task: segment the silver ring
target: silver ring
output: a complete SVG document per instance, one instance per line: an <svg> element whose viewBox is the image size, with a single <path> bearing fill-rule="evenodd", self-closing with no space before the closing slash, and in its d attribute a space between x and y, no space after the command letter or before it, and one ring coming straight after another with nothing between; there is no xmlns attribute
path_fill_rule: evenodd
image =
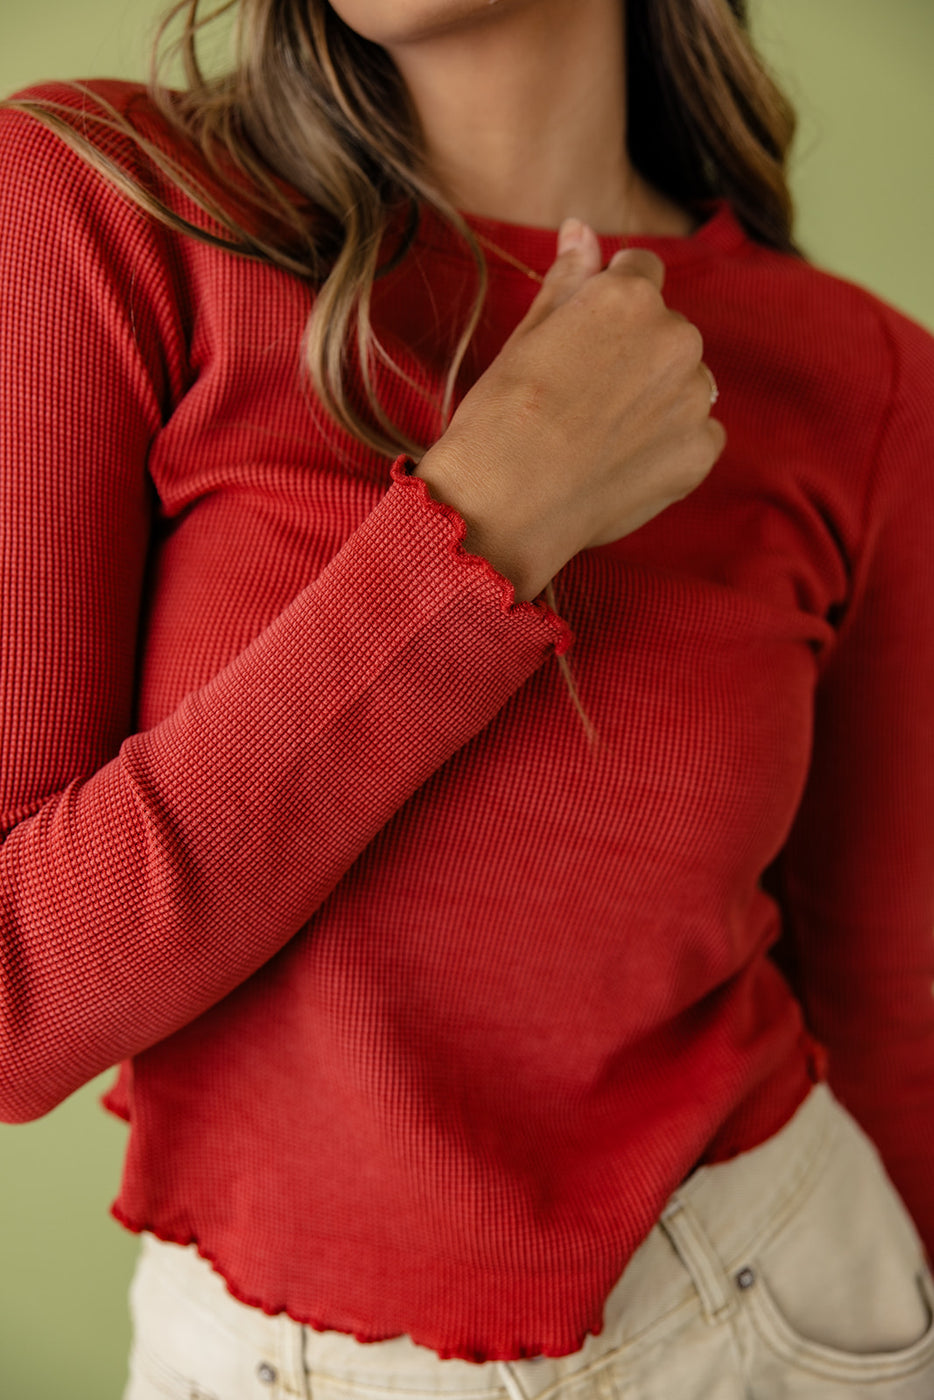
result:
<svg viewBox="0 0 934 1400"><path fill-rule="evenodd" d="M719 389L715 378L712 372L706 364L702 364L701 367L705 372L710 382L710 406L713 407L717 402L719 398Z"/></svg>

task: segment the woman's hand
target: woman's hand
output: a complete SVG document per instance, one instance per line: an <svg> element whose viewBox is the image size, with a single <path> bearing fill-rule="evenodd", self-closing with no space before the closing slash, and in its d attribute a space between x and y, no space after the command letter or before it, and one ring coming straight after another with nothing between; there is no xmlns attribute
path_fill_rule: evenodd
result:
<svg viewBox="0 0 934 1400"><path fill-rule="evenodd" d="M696 488L709 472L726 443L723 425L710 418L711 377L702 364L702 335L687 319L667 308L661 295L665 266L653 252L641 249L620 251L602 272L596 234L584 224L580 243L571 247L566 238L529 312L459 405L446 432L423 457L416 470L437 498L457 509L467 523L466 549L483 556L515 585L517 601L532 599L577 551L620 539Z"/></svg>

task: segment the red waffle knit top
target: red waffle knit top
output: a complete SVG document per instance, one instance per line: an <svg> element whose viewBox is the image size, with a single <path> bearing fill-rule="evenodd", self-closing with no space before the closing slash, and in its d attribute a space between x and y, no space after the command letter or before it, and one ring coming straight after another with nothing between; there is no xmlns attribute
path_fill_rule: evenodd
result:
<svg viewBox="0 0 934 1400"><path fill-rule="evenodd" d="M243 1301L369 1340L406 1333L445 1356L500 1358L573 1351L600 1324L603 1300L672 1190L699 1161L727 1158L777 1131L822 1072L876 1140L930 1247L934 1241L934 340L867 292L748 240L725 203L688 239L639 238L667 263L666 300L702 329L729 446L700 489L621 542L579 553L555 581L560 618L540 600L516 605L508 582L462 548L463 523L413 476L330 426L300 371L300 341L313 294L294 278L156 225L28 115L0 113L2 717L2 1113L11 1122L39 1116L104 1068L126 1061L108 1104L129 1121L128 1155L115 1215L130 1228L197 1245ZM376 367L381 404L417 440L437 439L445 369L475 288L470 254L427 212L409 254L375 286L375 329L414 383ZM458 385L463 395L529 307L537 285L491 254L491 295ZM540 272L555 258L555 232L470 217L475 228ZM100 87L163 147L172 141L135 86ZM564 648L600 745L590 746L555 659ZM92 128L113 158L143 169L129 140Z"/></svg>

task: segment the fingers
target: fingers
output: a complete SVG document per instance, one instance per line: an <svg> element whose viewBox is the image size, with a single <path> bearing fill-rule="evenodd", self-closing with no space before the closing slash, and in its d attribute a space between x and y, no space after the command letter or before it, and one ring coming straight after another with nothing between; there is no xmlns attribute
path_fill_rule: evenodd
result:
<svg viewBox="0 0 934 1400"><path fill-rule="evenodd" d="M541 289L518 330L520 334L528 332L542 321L557 307L569 300L584 283L602 271L602 252L598 236L590 226L574 217L564 221L559 232L556 258L545 275ZM657 255L646 249L626 249L614 254L607 270L614 275L645 279L660 293L664 282L665 266Z"/></svg>
<svg viewBox="0 0 934 1400"><path fill-rule="evenodd" d="M556 259L546 274L545 285L562 289L566 287L573 289L583 281L599 272L602 265L602 255L597 235L590 226L575 219L566 219L559 230Z"/></svg>
<svg viewBox="0 0 934 1400"><path fill-rule="evenodd" d="M564 221L559 232L556 259L546 275L546 282L576 284L602 270L602 254L598 236L588 224L570 217ZM647 249L634 248L619 250L611 259L607 269L627 275L644 277L661 293L665 277L665 265L656 254Z"/></svg>
<svg viewBox="0 0 934 1400"><path fill-rule="evenodd" d="M614 254L608 265L608 271L629 276L640 276L647 279L661 294L665 278L665 265L658 255L647 249L632 248L621 250Z"/></svg>
<svg viewBox="0 0 934 1400"><path fill-rule="evenodd" d="M702 358L703 350L703 341L698 331L698 362L697 367L702 381L704 394L708 397L708 412L712 410L720 398L720 392L718 384L713 372ZM668 315L672 318L697 331L697 328L681 313L668 308Z"/></svg>
<svg viewBox="0 0 934 1400"><path fill-rule="evenodd" d="M566 219L559 233L558 254L545 276L539 293L519 328L519 333L525 333L541 323L554 309L570 299L583 283L601 271L602 255L597 235L589 226L576 219Z"/></svg>
<svg viewBox="0 0 934 1400"><path fill-rule="evenodd" d="M706 425L706 430L712 443L713 461L717 460L722 453L726 445L727 439L726 429L718 419L708 418Z"/></svg>
<svg viewBox="0 0 934 1400"><path fill-rule="evenodd" d="M569 218L564 220L559 231L557 246L557 256L559 260L571 254L579 262L596 265L598 271L601 264L599 241L595 232L589 225L576 218Z"/></svg>
<svg viewBox="0 0 934 1400"><path fill-rule="evenodd" d="M712 372L707 365L702 362L700 368L705 378L706 384L709 390L710 403L711 410L719 398L719 389L715 378Z"/></svg>

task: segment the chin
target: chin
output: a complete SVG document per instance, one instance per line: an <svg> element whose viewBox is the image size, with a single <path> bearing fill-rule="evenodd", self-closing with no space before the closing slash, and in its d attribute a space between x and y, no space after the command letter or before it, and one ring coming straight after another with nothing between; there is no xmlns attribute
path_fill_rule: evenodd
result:
<svg viewBox="0 0 934 1400"><path fill-rule="evenodd" d="M489 19L494 13L498 15L524 7L530 0L329 0L330 7L342 21L362 37L384 46L421 40L453 30L468 28Z"/></svg>

